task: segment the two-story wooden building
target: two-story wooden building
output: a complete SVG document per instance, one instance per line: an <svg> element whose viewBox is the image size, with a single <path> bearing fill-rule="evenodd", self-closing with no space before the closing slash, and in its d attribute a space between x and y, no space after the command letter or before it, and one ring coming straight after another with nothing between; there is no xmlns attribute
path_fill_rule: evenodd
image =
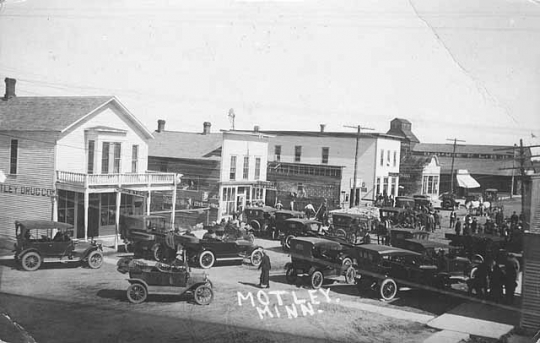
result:
<svg viewBox="0 0 540 343"><path fill-rule="evenodd" d="M175 173L147 172L148 143L154 136L114 97L15 97L15 80L6 78L6 94L0 101L0 168L7 177L0 185L0 234L2 238L14 238L14 224L16 220L35 219L54 220L74 224L78 238L113 235L117 232L120 214L149 214L152 192L160 191L175 192L178 179Z"/></svg>

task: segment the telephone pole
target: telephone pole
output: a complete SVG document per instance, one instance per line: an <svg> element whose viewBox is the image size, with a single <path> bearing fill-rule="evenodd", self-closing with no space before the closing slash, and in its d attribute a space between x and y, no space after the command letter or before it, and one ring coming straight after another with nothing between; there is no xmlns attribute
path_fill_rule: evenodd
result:
<svg viewBox="0 0 540 343"><path fill-rule="evenodd" d="M356 143L355 154L354 170L353 181L353 191L351 194L351 202L352 206L355 206L358 199L356 198L357 188L357 175L358 163L359 141L362 128L364 130L374 130L373 128L369 128L360 126L361 125L351 126L345 125L344 127L357 129Z"/></svg>
<svg viewBox="0 0 540 343"><path fill-rule="evenodd" d="M447 141L452 141L454 142L453 145L452 160L451 165L451 184L450 193L453 194L454 194L454 168L455 154L457 142L465 142L464 140L460 140L456 138L452 138L454 139L447 139Z"/></svg>

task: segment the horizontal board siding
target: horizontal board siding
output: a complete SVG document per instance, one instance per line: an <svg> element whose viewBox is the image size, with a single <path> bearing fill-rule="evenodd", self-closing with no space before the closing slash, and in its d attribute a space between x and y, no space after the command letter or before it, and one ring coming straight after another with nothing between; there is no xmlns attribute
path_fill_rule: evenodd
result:
<svg viewBox="0 0 540 343"><path fill-rule="evenodd" d="M32 219L51 219L52 204L50 196L53 195L54 185L54 143L56 135L51 133L42 133L34 132L16 133L10 132L9 136L14 136L19 140L18 166L17 175L9 175L4 183L0 185L0 239L14 240L14 221ZM9 153L11 137L7 141L3 135L0 145L0 167L4 172L9 171Z"/></svg>
<svg viewBox="0 0 540 343"><path fill-rule="evenodd" d="M540 234L525 234L524 241L524 259L523 274L522 297L522 311L521 326L526 329L537 330L540 328Z"/></svg>

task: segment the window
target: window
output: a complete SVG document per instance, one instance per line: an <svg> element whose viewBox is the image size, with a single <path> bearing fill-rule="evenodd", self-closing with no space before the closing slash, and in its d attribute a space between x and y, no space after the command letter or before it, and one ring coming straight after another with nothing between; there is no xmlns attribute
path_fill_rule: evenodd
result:
<svg viewBox="0 0 540 343"><path fill-rule="evenodd" d="M390 193L391 195L395 195L395 192L397 184L397 177L390 177ZM395 157L395 154L394 155Z"/></svg>
<svg viewBox="0 0 540 343"><path fill-rule="evenodd" d="M329 152L329 148L327 147L323 147L322 150L322 164L328 164Z"/></svg>
<svg viewBox="0 0 540 343"><path fill-rule="evenodd" d="M377 177L376 182L376 195L377 195L381 194L381 178L379 177Z"/></svg>
<svg viewBox="0 0 540 343"><path fill-rule="evenodd" d="M243 167L243 179L246 180L249 178L249 156L245 156L244 158Z"/></svg>
<svg viewBox="0 0 540 343"><path fill-rule="evenodd" d="M119 143L113 143L114 145L114 157L113 162L114 160L113 169L113 173L120 173L121 161L121 144Z"/></svg>
<svg viewBox="0 0 540 343"><path fill-rule="evenodd" d="M108 174L109 170L109 161L110 143L108 142L103 142L102 155L102 174Z"/></svg>
<svg viewBox="0 0 540 343"><path fill-rule="evenodd" d="M380 166L384 166L384 149L381 149L380 156Z"/></svg>
<svg viewBox="0 0 540 343"><path fill-rule="evenodd" d="M252 190L252 197L251 199L253 203L257 203L261 201L265 202L264 201L264 189L259 187L254 187Z"/></svg>
<svg viewBox="0 0 540 343"><path fill-rule="evenodd" d="M275 154L274 159L276 161L280 161L281 155L281 145L276 145L274 149L274 156Z"/></svg>
<svg viewBox="0 0 540 343"><path fill-rule="evenodd" d="M224 187L222 191L222 201L226 203L224 207L225 211L224 215L232 215L236 210L236 188L234 187ZM231 156L235 157L236 160L236 156Z"/></svg>
<svg viewBox="0 0 540 343"><path fill-rule="evenodd" d="M101 226L112 225L116 223L116 193L107 193L105 194L101 194L101 205L100 209L101 217Z"/></svg>
<svg viewBox="0 0 540 343"><path fill-rule="evenodd" d="M422 194L433 195L438 195L439 176L435 175L425 175L423 176L422 189Z"/></svg>
<svg viewBox="0 0 540 343"><path fill-rule="evenodd" d="M58 195L58 221L63 223L74 224L75 212L75 193L70 191L59 190Z"/></svg>
<svg viewBox="0 0 540 343"><path fill-rule="evenodd" d="M294 161L296 162L300 162L301 160L301 158L302 146L295 146L295 157Z"/></svg>
<svg viewBox="0 0 540 343"><path fill-rule="evenodd" d="M18 140L16 139L12 139L11 141L10 154L10 174L17 174L18 160Z"/></svg>
<svg viewBox="0 0 540 343"><path fill-rule="evenodd" d="M261 162L261 157L260 159L259 157L255 159L255 180L260 180Z"/></svg>
<svg viewBox="0 0 540 343"><path fill-rule="evenodd" d="M389 178L388 177L384 177L383 180L383 194L388 194L389 180Z"/></svg>
<svg viewBox="0 0 540 343"><path fill-rule="evenodd" d="M393 156L393 166L396 167L397 165L397 151L394 151Z"/></svg>
<svg viewBox="0 0 540 343"><path fill-rule="evenodd" d="M387 152L387 164L385 165L390 166L391 159L390 154L391 156L391 153L389 149Z"/></svg>
<svg viewBox="0 0 540 343"><path fill-rule="evenodd" d="M235 180L236 178L236 156L231 156L230 173L230 180Z"/></svg>
<svg viewBox="0 0 540 343"><path fill-rule="evenodd" d="M137 145L133 145L132 148L132 153L131 172L133 173L137 173L138 171L138 150L139 146Z"/></svg>
<svg viewBox="0 0 540 343"><path fill-rule="evenodd" d="M89 140L88 145L88 160L87 173L89 174L93 174L94 170L94 157L95 145L95 141L93 140Z"/></svg>

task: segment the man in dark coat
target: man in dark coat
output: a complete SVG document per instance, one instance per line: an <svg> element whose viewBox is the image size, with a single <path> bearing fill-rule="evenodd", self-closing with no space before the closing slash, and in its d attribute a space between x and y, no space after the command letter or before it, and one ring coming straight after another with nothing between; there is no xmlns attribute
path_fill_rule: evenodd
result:
<svg viewBox="0 0 540 343"><path fill-rule="evenodd" d="M261 263L258 268L259 269L261 270L259 287L264 288L269 288L269 274L271 267L271 263L269 257L266 252L262 250L263 257Z"/></svg>
<svg viewBox="0 0 540 343"><path fill-rule="evenodd" d="M457 236L458 234L458 237L461 233L462 228L462 224L459 218L457 218L457 220L455 224L455 232Z"/></svg>
<svg viewBox="0 0 540 343"><path fill-rule="evenodd" d="M505 297L508 304L512 304L514 300L514 296L515 290L517 286L518 274L519 274L520 266L519 262L513 254L510 253L507 255L507 259L505 263Z"/></svg>

